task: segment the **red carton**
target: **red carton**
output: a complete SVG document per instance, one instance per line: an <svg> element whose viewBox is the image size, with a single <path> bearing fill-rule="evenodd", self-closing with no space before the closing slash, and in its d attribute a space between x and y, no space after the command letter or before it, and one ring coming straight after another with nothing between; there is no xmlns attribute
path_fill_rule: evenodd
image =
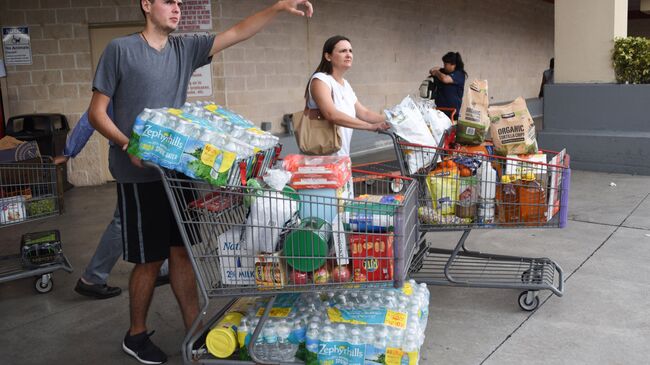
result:
<svg viewBox="0 0 650 365"><path fill-rule="evenodd" d="M393 251L393 236L389 235L357 234L350 235L350 248L352 253L353 263L353 273L354 281L358 282L373 281L384 281L393 279L394 252Z"/></svg>

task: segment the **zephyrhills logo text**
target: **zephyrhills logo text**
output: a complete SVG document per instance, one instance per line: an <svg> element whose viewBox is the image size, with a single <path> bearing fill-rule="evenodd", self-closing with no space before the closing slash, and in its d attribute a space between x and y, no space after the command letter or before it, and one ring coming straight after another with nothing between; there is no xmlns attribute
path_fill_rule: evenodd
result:
<svg viewBox="0 0 650 365"><path fill-rule="evenodd" d="M182 138L171 131L165 131L160 129L150 124L146 124L142 133L142 136L147 137L177 148L184 148L184 143Z"/></svg>
<svg viewBox="0 0 650 365"><path fill-rule="evenodd" d="M351 346L343 344L321 343L323 344L319 344L319 350L318 354L325 356L336 356L345 357L349 359L355 358L359 358L364 359L365 355L361 348L357 346Z"/></svg>

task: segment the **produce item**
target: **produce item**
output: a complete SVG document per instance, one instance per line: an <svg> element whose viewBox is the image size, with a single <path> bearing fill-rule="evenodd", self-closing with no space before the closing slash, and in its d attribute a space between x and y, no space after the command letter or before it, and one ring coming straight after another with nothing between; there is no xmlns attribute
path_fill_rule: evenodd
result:
<svg viewBox="0 0 650 365"><path fill-rule="evenodd" d="M56 198L42 198L30 200L26 201L27 208L27 212L29 217L41 216L51 214L56 211Z"/></svg>
<svg viewBox="0 0 650 365"><path fill-rule="evenodd" d="M383 110L388 122L395 133L401 138L410 143L425 146L425 148L419 147L414 147L406 151L406 161L410 174L413 174L424 167L431 165L435 155L435 151L430 147L437 147L437 144L416 103L407 95L401 103L389 109Z"/></svg>
<svg viewBox="0 0 650 365"><path fill-rule="evenodd" d="M467 92L464 95L462 102L460 114L457 125L456 141L461 144L478 145L482 143L490 126L490 119L488 115L489 100L488 91L488 84L487 80L473 80L469 85Z"/></svg>
<svg viewBox="0 0 650 365"><path fill-rule="evenodd" d="M381 281L392 280L393 276L394 257L393 242L393 235L378 235L352 234L350 237L350 244L353 261L352 263L355 281Z"/></svg>
<svg viewBox="0 0 650 365"><path fill-rule="evenodd" d="M310 282L309 274L305 272L303 272L296 270L291 270L289 277L290 279L290 283L297 285L304 285Z"/></svg>
<svg viewBox="0 0 650 365"><path fill-rule="evenodd" d="M349 282L351 278L351 273L350 268L346 265L340 265L332 268L331 273L331 277L332 281L338 283L345 282Z"/></svg>
<svg viewBox="0 0 650 365"><path fill-rule="evenodd" d="M455 210L455 203L458 196L458 181L459 171L457 166L452 160L445 160L438 164L437 168L429 173L426 181L432 200L433 208L443 215L450 214L454 214Z"/></svg>
<svg viewBox="0 0 650 365"><path fill-rule="evenodd" d="M328 269L327 266L323 266L313 272L313 280L315 284L327 284L330 280L330 274Z"/></svg>
<svg viewBox="0 0 650 365"><path fill-rule="evenodd" d="M418 207L418 215L422 222L427 224L444 225L455 225L468 224L472 222L472 218L460 218L454 215L445 214L441 214L438 210L433 209L430 207Z"/></svg>
<svg viewBox="0 0 650 365"><path fill-rule="evenodd" d="M490 131L495 148L495 153L499 155L504 156L515 154L534 154L538 152L534 122L529 112L525 100L521 97L519 97L509 104L498 106L492 106L489 108L490 122Z"/></svg>
<svg viewBox="0 0 650 365"><path fill-rule="evenodd" d="M505 169L505 174L510 175L515 175L520 177L530 173L534 174L536 179L542 184L546 183L548 177L547 156L545 153L539 152L535 154L519 155L508 155L507 157Z"/></svg>

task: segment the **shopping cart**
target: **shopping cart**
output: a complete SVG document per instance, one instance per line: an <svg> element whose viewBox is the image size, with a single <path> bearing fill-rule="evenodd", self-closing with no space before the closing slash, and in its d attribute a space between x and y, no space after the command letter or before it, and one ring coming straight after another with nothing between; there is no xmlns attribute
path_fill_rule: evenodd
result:
<svg viewBox="0 0 650 365"><path fill-rule="evenodd" d="M0 163L0 228L16 225L59 215L61 206L60 202L61 194L57 180L56 167L47 156L26 161L11 163ZM35 277L35 290L39 293L46 293L52 290L53 286L52 272L62 269L69 273L73 271L72 267L63 253L60 236L57 230L41 232L36 232L24 234L20 243L20 254L0 256L0 283L30 277Z"/></svg>
<svg viewBox="0 0 650 365"><path fill-rule="evenodd" d="M418 182L418 200L420 239L419 248L413 259L409 274L412 279L429 284L489 288L506 288L523 290L518 299L519 306L526 311L535 310L539 304L538 291L549 290L559 297L563 295L563 272L560 266L550 258L500 255L469 250L465 243L472 229L539 228L564 228L567 222L570 180L569 155L564 152L543 151L550 162L533 161L451 149L449 142L453 127L441 141L438 147L423 146L409 143L392 134L397 158L394 163L398 164L403 175L411 177ZM454 249L443 249L426 240L426 233L438 231L463 231ZM477 176L476 169L481 165L488 165L494 168L496 176ZM481 193L491 198L485 199L480 198Z"/></svg>
<svg viewBox="0 0 650 365"><path fill-rule="evenodd" d="M333 290L356 290L372 288L401 287L406 277L417 244L417 182L408 178L402 179L403 187L398 201L393 203L379 203L354 199L350 196L325 196L287 189L281 192L263 188L253 188L241 185L217 187L187 178L178 173L148 164L159 170L185 245L189 253L203 299L201 315L195 320L184 341L182 353L185 362L207 364L254 363L219 359L209 354L193 351L194 343L216 323L228 309L232 301L208 319L207 313L210 300L219 297L261 296L270 298L251 338L248 351L255 364L275 364L256 355L255 344L278 294ZM354 195L380 194L390 188L392 176L376 176L372 184L364 184ZM373 215L382 217L381 226L364 226L350 217ZM264 168L257 175L263 175Z"/></svg>

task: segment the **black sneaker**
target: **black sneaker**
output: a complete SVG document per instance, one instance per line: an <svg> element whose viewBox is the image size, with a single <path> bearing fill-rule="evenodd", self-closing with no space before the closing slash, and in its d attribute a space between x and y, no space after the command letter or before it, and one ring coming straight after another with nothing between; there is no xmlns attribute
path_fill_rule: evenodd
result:
<svg viewBox="0 0 650 365"><path fill-rule="evenodd" d="M144 364L161 364L167 362L167 355L149 339L155 331L149 333L143 332L139 334L131 336L128 330L122 344L122 349L128 354L134 357L140 362Z"/></svg>
<svg viewBox="0 0 650 365"><path fill-rule="evenodd" d="M88 284L84 283L81 279L79 279L74 289L78 293L85 296L97 299L105 299L117 296L121 294L122 289L118 287L112 287L105 284Z"/></svg>

